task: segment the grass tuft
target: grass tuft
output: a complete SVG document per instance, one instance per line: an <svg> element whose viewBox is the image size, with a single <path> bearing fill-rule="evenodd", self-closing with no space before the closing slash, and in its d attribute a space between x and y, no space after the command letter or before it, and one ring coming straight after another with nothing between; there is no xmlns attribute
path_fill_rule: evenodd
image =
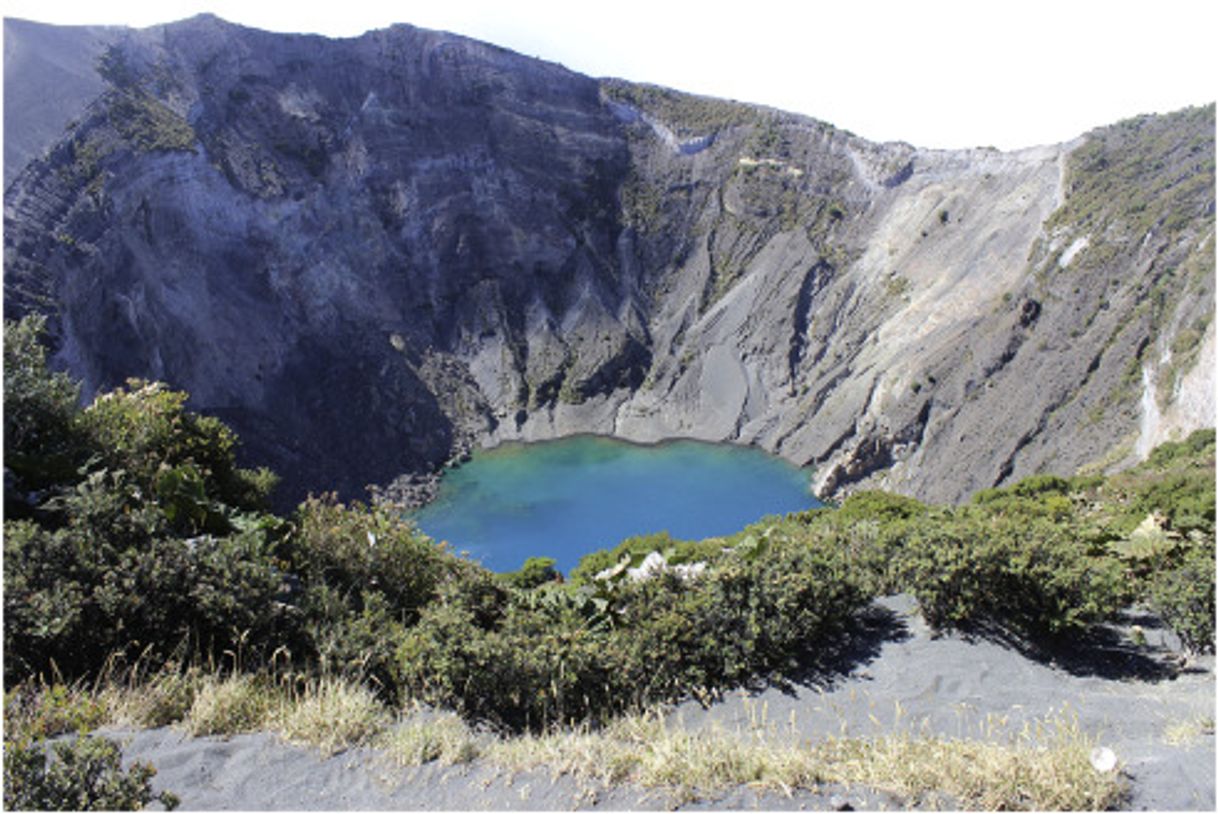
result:
<svg viewBox="0 0 1218 814"><path fill-rule="evenodd" d="M399 722L383 733L373 744L383 750L403 766L418 766L433 762L446 766L469 763L482 755L482 749L478 738L461 717L450 711L425 712L419 708L405 714Z"/></svg>
<svg viewBox="0 0 1218 814"><path fill-rule="evenodd" d="M192 709L196 695L205 681L196 667L184 673L176 669L172 665L148 678L133 679L124 684L112 683L102 686L98 692L98 697L108 710L108 723L124 726L151 728L165 726L185 720Z"/></svg>
<svg viewBox="0 0 1218 814"><path fill-rule="evenodd" d="M265 729L276 705L276 690L269 682L256 676L242 674L222 678L208 677L200 684L184 722L186 728L192 736L213 735L227 736Z"/></svg>
<svg viewBox="0 0 1218 814"><path fill-rule="evenodd" d="M309 684L303 692L280 706L271 721L271 728L276 731L287 741L316 747L331 754L368 741L388 725L388 712L371 690L357 684L335 678L323 678L314 683Z"/></svg>
<svg viewBox="0 0 1218 814"><path fill-rule="evenodd" d="M1205 736L1213 736L1215 732L1215 720L1213 716L1199 716L1194 718L1173 723L1166 727L1163 734L1163 739L1165 743L1176 746L1185 746L1190 745Z"/></svg>

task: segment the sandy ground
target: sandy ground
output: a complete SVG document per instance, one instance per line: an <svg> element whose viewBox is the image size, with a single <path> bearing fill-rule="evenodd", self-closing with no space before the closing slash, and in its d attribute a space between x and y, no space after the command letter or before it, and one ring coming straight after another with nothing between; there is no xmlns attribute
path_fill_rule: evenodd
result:
<svg viewBox="0 0 1218 814"><path fill-rule="evenodd" d="M1074 646L1067 652L1029 657L1012 646L985 639L932 635L906 596L877 601L860 627L830 652L819 653L818 668L790 685L730 695L705 708L690 702L670 714L688 728L715 726L731 731L765 730L802 740L830 734L870 735L901 728L955 737L1003 739L1017 735L1025 722L1057 717L1076 718L1083 731L1114 751L1130 780L1132 795L1126 807L1137 810L1215 810L1215 686L1213 656L1181 664L1173 637L1148 617L1130 617L1107 637ZM328 758L313 750L289 746L266 734L194 739L174 729L111 733L124 742L124 758L151 762L159 769L153 787L178 793L184 809L306 810L365 809L528 810L589 808L669 809L675 801L665 793L629 787L609 788L543 771L510 773L482 763L456 767L399 768L371 749L356 749ZM901 808L899 800L865 789L830 788L787 796L741 788L716 797L685 804L681 808L754 809ZM1125 634L1133 623L1144 628L1147 643L1136 648ZM1208 719L1210 733L1187 726Z"/></svg>

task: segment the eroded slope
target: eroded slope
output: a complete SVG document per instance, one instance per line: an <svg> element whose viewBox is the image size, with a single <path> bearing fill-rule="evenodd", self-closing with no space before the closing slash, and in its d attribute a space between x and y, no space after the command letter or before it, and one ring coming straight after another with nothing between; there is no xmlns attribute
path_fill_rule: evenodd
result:
<svg viewBox="0 0 1218 814"><path fill-rule="evenodd" d="M919 150L903 144L877 145L802 116L610 80L599 81L464 38L399 26L347 40L269 34L202 17L127 34L101 61L105 90L44 159L32 161L6 189L6 310L51 312L60 362L95 391L133 375L160 378L191 392L194 407L226 417L246 441L248 454L287 475L285 498L328 487L350 494L408 471L429 471L469 444L593 431L642 440L681 436L755 443L815 469L823 494L879 484L928 499L953 500L1016 476L1124 460L1173 431L1212 422L1213 286L1213 106L1123 123L1065 144L1017 152Z"/></svg>

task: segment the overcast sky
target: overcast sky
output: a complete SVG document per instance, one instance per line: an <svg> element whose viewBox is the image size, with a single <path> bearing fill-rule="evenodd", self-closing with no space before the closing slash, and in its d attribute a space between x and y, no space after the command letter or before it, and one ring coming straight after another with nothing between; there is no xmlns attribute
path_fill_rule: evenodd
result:
<svg viewBox="0 0 1218 814"><path fill-rule="evenodd" d="M993 146L1009 149L1068 140L1094 127L1144 112L1164 112L1218 98L1215 0L1019 0L834 0L717 2L503 0L268 2L261 0L188 0L76 2L53 0L3 0L4 15L55 23L151 25L209 11L231 21L265 29L352 36L397 22L456 32L559 63L582 73L651 82L693 92L760 103L813 116L873 140L900 140L927 147Z"/></svg>

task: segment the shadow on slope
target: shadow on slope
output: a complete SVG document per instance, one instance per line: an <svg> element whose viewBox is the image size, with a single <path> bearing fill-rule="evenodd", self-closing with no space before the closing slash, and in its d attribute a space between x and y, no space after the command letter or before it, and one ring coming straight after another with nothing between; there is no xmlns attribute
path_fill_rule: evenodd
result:
<svg viewBox="0 0 1218 814"><path fill-rule="evenodd" d="M857 614L836 637L819 643L803 655L798 666L786 676L774 680L772 685L787 695L795 695L797 687L817 687L827 691L865 666L878 659L885 644L906 642L914 637L902 613L882 604L872 603Z"/></svg>
<svg viewBox="0 0 1218 814"><path fill-rule="evenodd" d="M1094 627L1083 633L1040 638L1023 635L994 622L976 626L961 633L966 640L985 639L1006 647L1033 661L1062 670L1074 677L1093 677L1109 680L1134 680L1152 682L1174 679L1180 674L1184 661L1179 642L1162 621L1153 615L1139 610L1130 609L1123 612L1112 622ZM1146 639L1141 644L1136 640L1139 635Z"/></svg>

